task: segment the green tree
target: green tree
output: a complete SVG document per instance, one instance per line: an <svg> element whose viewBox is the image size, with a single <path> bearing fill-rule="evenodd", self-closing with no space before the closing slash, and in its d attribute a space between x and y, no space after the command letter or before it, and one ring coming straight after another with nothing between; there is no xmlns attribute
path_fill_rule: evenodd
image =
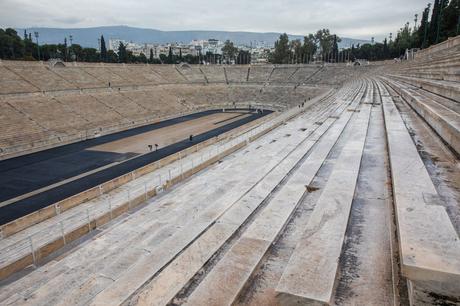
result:
<svg viewBox="0 0 460 306"><path fill-rule="evenodd" d="M238 53L238 48L234 46L234 43L229 40L226 40L221 50L223 54L227 61L228 64L230 60L235 58L235 57Z"/></svg>
<svg viewBox="0 0 460 306"><path fill-rule="evenodd" d="M107 53L106 61L110 63L117 63L118 61L118 57L116 53L112 50L108 50Z"/></svg>
<svg viewBox="0 0 460 306"><path fill-rule="evenodd" d="M23 42L14 29L8 28L4 30L0 29L0 57L4 59L22 59L24 54L24 44Z"/></svg>
<svg viewBox="0 0 460 306"><path fill-rule="evenodd" d="M127 63L128 59L128 55L127 53L126 46L121 42L119 43L118 52L118 59L120 63Z"/></svg>
<svg viewBox="0 0 460 306"><path fill-rule="evenodd" d="M71 47L75 62L76 61L82 61L81 54L82 56L82 49L83 49L80 45L76 44L72 44L72 46Z"/></svg>
<svg viewBox="0 0 460 306"><path fill-rule="evenodd" d="M174 57L172 49L172 47L169 47L168 56L168 64L173 64L174 62Z"/></svg>
<svg viewBox="0 0 460 306"><path fill-rule="evenodd" d="M286 64L289 62L290 54L289 40L288 35L285 33L280 35L279 39L275 42L275 46L273 54L270 55L270 61L275 64Z"/></svg>
<svg viewBox="0 0 460 306"><path fill-rule="evenodd" d="M440 5L439 0L435 0L430 21L430 25L428 33L428 45L430 45L435 42L437 29L438 20Z"/></svg>
<svg viewBox="0 0 460 306"><path fill-rule="evenodd" d="M414 43L415 47L424 48L425 48L427 44L427 40L428 30L430 26L429 19L429 15L431 4L429 3L422 13L421 23L417 31L416 36Z"/></svg>
<svg viewBox="0 0 460 306"><path fill-rule="evenodd" d="M441 16L442 18L440 26L440 41L445 41L448 37L452 37L460 34L458 28L460 20L460 0L451 0L447 6L443 9Z"/></svg>
<svg viewBox="0 0 460 306"><path fill-rule="evenodd" d="M312 34L308 34L310 35L305 36L302 48L302 52L304 60L304 62L308 62L312 60L314 54L316 53L317 49L317 43L314 35Z"/></svg>
<svg viewBox="0 0 460 306"><path fill-rule="evenodd" d="M334 35L331 35L329 29L321 29L323 30L318 30L316 34L315 35L316 40L319 45L321 53L325 54L329 54L332 52L334 41Z"/></svg>
<svg viewBox="0 0 460 306"><path fill-rule="evenodd" d="M300 40L298 39L294 40L293 39L290 43L290 59L291 57L290 63L301 63L302 61L302 44Z"/></svg>
<svg viewBox="0 0 460 306"><path fill-rule="evenodd" d="M332 55L333 61L338 61L338 54L339 50L338 49L338 40L337 35L334 34L333 36L332 51Z"/></svg>
<svg viewBox="0 0 460 306"><path fill-rule="evenodd" d="M429 38L430 45L434 44L439 42L440 31L442 16L443 12L447 5L447 0L435 0L433 7L433 9L432 16L430 21Z"/></svg>
<svg viewBox="0 0 460 306"><path fill-rule="evenodd" d="M238 53L236 60L236 64L250 64L251 60L251 55L249 51L240 50Z"/></svg>
<svg viewBox="0 0 460 306"><path fill-rule="evenodd" d="M383 58L381 59L384 59L388 58L389 54L389 49L388 45L387 38L385 38L383 44Z"/></svg>
<svg viewBox="0 0 460 306"><path fill-rule="evenodd" d="M198 56L194 56L191 54L186 54L183 58L184 61L189 64L199 64L199 58Z"/></svg>
<svg viewBox="0 0 460 306"><path fill-rule="evenodd" d="M100 50L101 60L104 62L108 61L107 60L107 52L105 40L103 35L101 35L100 42Z"/></svg>
<svg viewBox="0 0 460 306"><path fill-rule="evenodd" d="M136 61L142 63L147 63L147 58L144 53L139 53L141 54L137 57Z"/></svg>
<svg viewBox="0 0 460 306"><path fill-rule="evenodd" d="M149 60L150 63L153 63L154 59L153 49L150 49L150 53Z"/></svg>

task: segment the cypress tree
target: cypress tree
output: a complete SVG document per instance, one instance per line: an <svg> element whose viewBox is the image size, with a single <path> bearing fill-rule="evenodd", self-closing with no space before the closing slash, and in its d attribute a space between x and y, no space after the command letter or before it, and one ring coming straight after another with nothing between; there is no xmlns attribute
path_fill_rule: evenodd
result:
<svg viewBox="0 0 460 306"><path fill-rule="evenodd" d="M338 52L338 44L337 37L335 34L333 38L332 55L334 60L336 59Z"/></svg>
<svg viewBox="0 0 460 306"><path fill-rule="evenodd" d="M436 31L435 43L437 44L439 42L441 31L442 22L443 18L443 13L445 8L446 8L448 1L446 0L440 0L438 16L437 20Z"/></svg>
<svg viewBox="0 0 460 306"><path fill-rule="evenodd" d="M447 6L446 6L442 12L442 17L440 29L440 41L446 40L448 37L452 37L458 35L458 29L460 22L460 0L451 0Z"/></svg>
<svg viewBox="0 0 460 306"><path fill-rule="evenodd" d="M386 60L389 57L389 53L387 38L385 38L383 44L383 56Z"/></svg>
<svg viewBox="0 0 460 306"><path fill-rule="evenodd" d="M120 63L126 63L127 61L127 52L126 47L121 41L118 48L118 58Z"/></svg>
<svg viewBox="0 0 460 306"><path fill-rule="evenodd" d="M168 59L168 63L171 64L173 63L173 56L172 49L173 48L169 47Z"/></svg>
<svg viewBox="0 0 460 306"><path fill-rule="evenodd" d="M100 48L101 54L101 58L103 62L104 60L104 63L107 59L107 51L104 37L102 36L104 35L101 35L100 44L101 44Z"/></svg>
<svg viewBox="0 0 460 306"><path fill-rule="evenodd" d="M417 46L422 48L426 48L427 44L427 40L428 30L430 26L429 19L429 14L431 5L430 2L424 10L422 15L421 24L418 30L417 36L418 36Z"/></svg>
<svg viewBox="0 0 460 306"><path fill-rule="evenodd" d="M153 63L154 57L153 53L153 49L150 49L150 53L149 60L150 63Z"/></svg>
<svg viewBox="0 0 460 306"><path fill-rule="evenodd" d="M435 43L437 30L439 13L440 11L440 2L439 0L435 0L431 17L428 38L429 45Z"/></svg>

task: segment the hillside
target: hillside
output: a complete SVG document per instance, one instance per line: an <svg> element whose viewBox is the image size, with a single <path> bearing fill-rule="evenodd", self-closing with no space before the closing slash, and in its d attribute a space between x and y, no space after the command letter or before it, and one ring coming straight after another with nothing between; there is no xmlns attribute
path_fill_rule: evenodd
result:
<svg viewBox="0 0 460 306"><path fill-rule="evenodd" d="M65 37L73 36L74 42L86 47L97 47L97 42L100 35L104 35L107 41L111 38L115 38L138 43L157 43L180 42L187 43L195 39L199 40L213 38L223 41L228 39L238 44L250 45L254 41L258 42L263 41L269 44L273 44L278 38L280 33L235 32L221 31L165 31L124 26L108 26L104 27L82 28L26 28L28 32L38 31L40 35L39 39L41 43L62 43ZM342 38L342 42L340 43L340 47L347 47L353 44L363 43L368 41L347 38ZM290 39L304 39L299 35L290 35ZM17 29L18 33L22 33L25 29Z"/></svg>

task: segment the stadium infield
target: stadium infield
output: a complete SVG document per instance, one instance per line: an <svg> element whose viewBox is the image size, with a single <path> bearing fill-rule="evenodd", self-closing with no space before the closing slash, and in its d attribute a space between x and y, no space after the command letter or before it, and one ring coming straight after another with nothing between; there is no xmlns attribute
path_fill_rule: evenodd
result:
<svg viewBox="0 0 460 306"><path fill-rule="evenodd" d="M262 114L244 109L232 109L224 112L220 110L210 110L184 116L137 128L85 141L43 151L0 162L0 188L2 192L0 196L0 224L4 224L114 178L130 172L136 169L245 124L272 112L265 110ZM152 152L147 145L152 145ZM193 140L188 139L193 134ZM154 148L158 143L158 150Z"/></svg>

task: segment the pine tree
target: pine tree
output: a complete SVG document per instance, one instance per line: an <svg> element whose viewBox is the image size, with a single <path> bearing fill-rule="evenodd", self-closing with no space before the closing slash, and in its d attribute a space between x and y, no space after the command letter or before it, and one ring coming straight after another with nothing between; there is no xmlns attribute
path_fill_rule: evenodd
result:
<svg viewBox="0 0 460 306"><path fill-rule="evenodd" d="M102 36L104 35L101 35L100 44L101 44L100 49L102 62L103 61L105 62L107 59L107 51L104 37Z"/></svg>
<svg viewBox="0 0 460 306"><path fill-rule="evenodd" d="M290 54L289 45L289 40L288 35L285 33L280 35L279 39L275 42L275 49L272 55L272 62L276 64L287 64L289 61Z"/></svg>
<svg viewBox="0 0 460 306"><path fill-rule="evenodd" d="M235 58L235 57L238 53L238 48L234 46L234 43L229 40L226 40L223 47L221 49L223 55L226 60L228 64L229 62L229 61Z"/></svg>

